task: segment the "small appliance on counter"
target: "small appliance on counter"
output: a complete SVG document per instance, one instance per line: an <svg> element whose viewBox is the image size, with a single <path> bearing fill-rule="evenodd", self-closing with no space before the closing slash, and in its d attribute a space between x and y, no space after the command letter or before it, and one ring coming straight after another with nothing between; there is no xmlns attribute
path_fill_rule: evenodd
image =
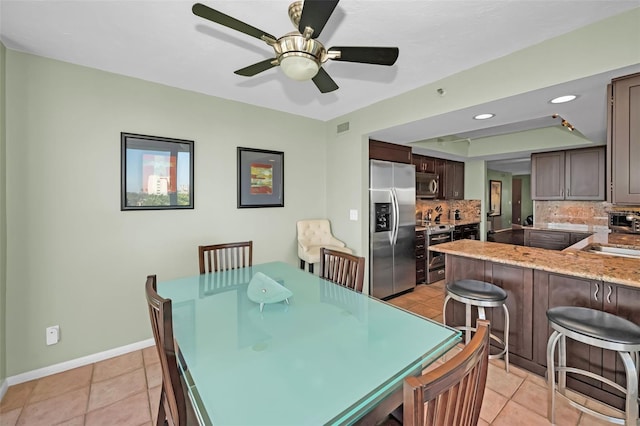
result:
<svg viewBox="0 0 640 426"><path fill-rule="evenodd" d="M628 211L618 211L614 212L609 212L609 228L612 232L627 233L640 233L640 212Z"/></svg>
<svg viewBox="0 0 640 426"><path fill-rule="evenodd" d="M454 220L459 221L457 220L461 220L460 211L461 210L457 209L454 212Z"/></svg>

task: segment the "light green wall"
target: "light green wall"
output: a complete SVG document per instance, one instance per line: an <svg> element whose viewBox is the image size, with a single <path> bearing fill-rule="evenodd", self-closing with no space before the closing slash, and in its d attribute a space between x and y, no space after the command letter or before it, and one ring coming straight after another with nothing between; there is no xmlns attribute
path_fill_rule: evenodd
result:
<svg viewBox="0 0 640 426"><path fill-rule="evenodd" d="M205 243L254 240L254 262L283 260L297 266L296 220L325 216L326 123L195 93L52 60L6 50L6 116L7 186L7 296L6 375L13 375L151 338L143 285L147 274L157 274L160 280L197 273L197 245ZM195 140L195 210L120 212L120 131ZM238 146L284 151L285 208L236 209L236 150ZM61 340L57 345L45 346L45 327L57 324L61 326Z"/></svg>
<svg viewBox="0 0 640 426"><path fill-rule="evenodd" d="M631 11L608 19L448 77L387 100L382 101L330 121L328 149L327 176L340 176L327 181L327 192L335 202L327 205L328 216L353 247L359 244L362 252L367 253L367 223L350 222L345 214L346 206L360 199L361 210L367 211L368 206L366 186L360 184L367 173L368 160L366 155L356 155L366 151L367 136L372 132L519 94L640 63L640 50L638 46L638 29L640 25L640 7ZM344 122L350 122L350 131L336 136L336 126ZM447 95L443 97L437 93L437 88L445 88ZM350 164L350 168L342 168L337 165ZM360 146L359 150L352 145Z"/></svg>
<svg viewBox="0 0 640 426"><path fill-rule="evenodd" d="M523 223L527 216L533 215L533 201L531 197L531 175L527 174L528 175L513 175L511 179L517 178L521 179L521 217Z"/></svg>
<svg viewBox="0 0 640 426"><path fill-rule="evenodd" d="M465 177L464 181L465 199L484 200L486 192L486 185L483 183L487 181L486 174L486 162L483 160L474 160L465 162ZM481 203L481 211L480 216L481 220L480 229L480 234L481 240L486 240L486 207L485 203Z"/></svg>
<svg viewBox="0 0 640 426"><path fill-rule="evenodd" d="M6 371L6 259L6 228L6 167L7 163L6 159L5 114L5 77L6 49L4 45L0 42L0 386L7 376Z"/></svg>
<svg viewBox="0 0 640 426"><path fill-rule="evenodd" d="M511 205L512 197L512 186L511 173L502 172L493 170L487 169L487 176L485 182L487 188L486 193L485 202L488 207L489 203L489 180L497 180L502 182L501 214L498 218L500 223L494 221L494 231L501 229L511 228L512 222L512 210L511 212L512 204Z"/></svg>

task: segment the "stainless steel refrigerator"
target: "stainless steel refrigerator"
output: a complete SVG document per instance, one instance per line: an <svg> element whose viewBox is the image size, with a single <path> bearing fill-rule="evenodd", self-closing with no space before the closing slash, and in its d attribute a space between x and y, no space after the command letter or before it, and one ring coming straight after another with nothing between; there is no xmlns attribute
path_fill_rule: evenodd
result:
<svg viewBox="0 0 640 426"><path fill-rule="evenodd" d="M370 295L382 299L414 288L416 284L415 231L415 169L413 165L376 160L370 160L370 254L369 258L370 270Z"/></svg>

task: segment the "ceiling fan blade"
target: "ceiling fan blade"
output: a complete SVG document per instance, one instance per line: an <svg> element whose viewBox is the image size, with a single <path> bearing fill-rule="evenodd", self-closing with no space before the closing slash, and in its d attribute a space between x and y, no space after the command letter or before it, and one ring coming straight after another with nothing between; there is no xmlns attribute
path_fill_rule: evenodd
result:
<svg viewBox="0 0 640 426"><path fill-rule="evenodd" d="M299 32L303 34L306 27L311 27L314 31L311 37L315 39L319 36L329 18L333 12L339 1L340 0L304 0L303 8L298 27Z"/></svg>
<svg viewBox="0 0 640 426"><path fill-rule="evenodd" d="M254 37L260 39L264 36L274 40L277 38L265 32L245 23L211 8L200 3L195 3L192 8L192 12L196 15L211 21L246 34Z"/></svg>
<svg viewBox="0 0 640 426"><path fill-rule="evenodd" d="M234 71L235 74L243 76L250 77L267 70L275 66L272 62L276 59L274 58L268 59L251 65L241 69Z"/></svg>
<svg viewBox="0 0 640 426"><path fill-rule="evenodd" d="M383 65L393 65L397 60L399 53L399 49L396 47L333 47L328 50L331 51L340 51L340 57L332 60Z"/></svg>
<svg viewBox="0 0 640 426"><path fill-rule="evenodd" d="M317 87L321 93L327 93L338 89L339 87L323 68L319 68L318 72L312 80Z"/></svg>

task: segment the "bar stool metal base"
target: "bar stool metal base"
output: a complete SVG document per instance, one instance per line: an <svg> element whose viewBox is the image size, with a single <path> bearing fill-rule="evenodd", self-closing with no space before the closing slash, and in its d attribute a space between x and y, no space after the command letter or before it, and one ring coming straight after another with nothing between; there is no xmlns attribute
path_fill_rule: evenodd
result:
<svg viewBox="0 0 640 426"><path fill-rule="evenodd" d="M556 394L560 395L572 406L599 419L616 424L631 426L638 426L638 373L640 344L622 343L604 340L600 338L592 337L565 327L553 321L550 316L550 325L554 331L549 338L547 346L548 414L548 420L553 424L555 420ZM615 351L620 355L626 372L627 385L626 389L613 381L595 373L585 370L567 366L566 357L566 337L592 346ZM575 401L568 396L566 390L566 373L574 373L595 379L612 387L626 395L625 412L619 417L603 414ZM554 361L556 345L559 348L557 366ZM556 372L558 372L558 382L556 386L555 377ZM587 309L585 308L568 308L572 309ZM605 315L612 315L601 312Z"/></svg>
<svg viewBox="0 0 640 426"><path fill-rule="evenodd" d="M446 325L446 307L450 298L465 304L465 326L455 326L455 328L465 332L465 344L468 344L471 338L471 332L475 332L476 328L471 325L471 307L474 306L478 308L478 319L486 319L485 307L497 307L502 306L504 312L505 324L504 334L502 338L491 333L489 337L504 347L499 353L489 355L489 359L503 358L505 363L505 370L509 373L509 353L508 349L509 331L509 313L504 300L497 301L495 300L482 300L467 298L448 291L443 304L443 324Z"/></svg>

